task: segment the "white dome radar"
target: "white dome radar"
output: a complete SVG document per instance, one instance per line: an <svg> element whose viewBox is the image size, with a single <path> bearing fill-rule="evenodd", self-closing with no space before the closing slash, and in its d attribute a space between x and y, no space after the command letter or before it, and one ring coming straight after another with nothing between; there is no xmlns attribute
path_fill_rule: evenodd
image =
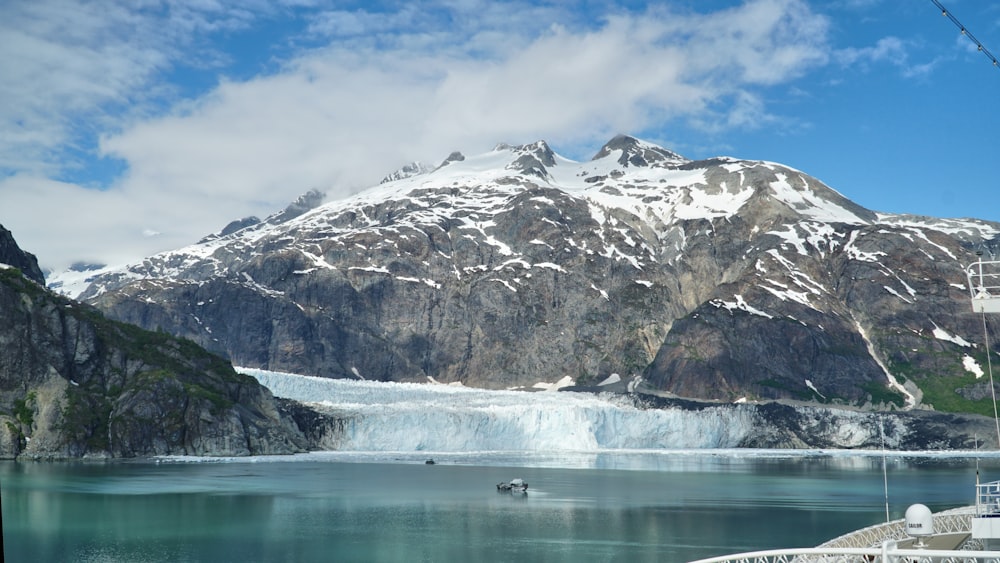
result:
<svg viewBox="0 0 1000 563"><path fill-rule="evenodd" d="M912 537L917 538L917 542L914 547L923 547L922 538L933 536L934 532L933 516L931 510L926 506L922 504L914 504L907 509L905 515L905 521L906 533Z"/></svg>

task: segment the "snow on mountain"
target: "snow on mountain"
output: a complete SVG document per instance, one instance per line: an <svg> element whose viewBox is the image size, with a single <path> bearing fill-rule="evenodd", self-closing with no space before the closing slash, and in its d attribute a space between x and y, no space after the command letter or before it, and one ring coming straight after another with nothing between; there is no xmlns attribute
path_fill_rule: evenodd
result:
<svg viewBox="0 0 1000 563"><path fill-rule="evenodd" d="M591 386L616 374L623 387L642 377L650 386L685 396L723 399L780 397L853 404L912 404L921 377L967 374L958 345L931 337L936 325L970 343L981 339L968 312L961 266L972 261L972 247L996 241L1000 225L972 219L937 219L879 213L865 209L809 175L777 163L722 157L696 161L632 137L618 136L583 163L564 158L542 141L520 146L501 145L482 155L450 154L438 167L412 166L350 199L296 206L294 213L235 226L192 246L152 256L137 264L91 273L73 285L63 280L59 291L82 297L121 319L182 334L248 365L335 377L411 381L433 379L495 388L530 387L546 372ZM907 373L900 384L890 373Z"/></svg>
<svg viewBox="0 0 1000 563"><path fill-rule="evenodd" d="M380 184L409 178L431 172L433 169L420 162L414 161L387 175L381 180Z"/></svg>
<svg viewBox="0 0 1000 563"><path fill-rule="evenodd" d="M204 273L209 262L215 275L224 274L224 266L212 256L221 247L248 249L265 241L282 246L302 242L288 234L304 230L317 230L331 236L355 232L360 228L381 228L380 221L366 215L364 209L391 201L406 207L409 216L394 229L423 227L460 215L470 228L489 228L489 216L509 208L510 199L525 190L528 180L586 202L595 220L603 224L622 210L651 223L662 240L676 221L734 217L752 197L766 195L808 221L869 224L874 217L830 189L796 171L773 163L723 158L693 162L664 149L630 137L618 136L601 149L591 161L580 163L558 156L543 141L523 146L500 145L491 152L471 157L452 156L433 172L416 162L386 177L381 184L348 199L319 205L320 192L311 192L279 214L259 222L242 219L239 228L226 229L191 246L151 257L140 264L102 269L96 273L122 281L147 278L184 277L194 268ZM93 272L86 276L60 274L50 278L53 288L70 296L79 297L95 277ZM609 245L597 252L617 254L638 265L649 258ZM989 234L982 221L952 222L950 227ZM311 257L307 244L297 244L299 253ZM802 235L785 233L792 243ZM356 215L345 225L344 214ZM93 287L89 297L102 290ZM319 260L316 267L329 266Z"/></svg>

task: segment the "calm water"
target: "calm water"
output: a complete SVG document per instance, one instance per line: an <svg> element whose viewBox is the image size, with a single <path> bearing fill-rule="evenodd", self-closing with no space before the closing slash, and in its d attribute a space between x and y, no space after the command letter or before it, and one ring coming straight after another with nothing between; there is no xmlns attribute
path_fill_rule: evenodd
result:
<svg viewBox="0 0 1000 563"><path fill-rule="evenodd" d="M884 520L882 458L845 456L765 457L718 453L563 455L552 457L495 454L441 455L436 465L425 465L422 458L332 454L224 462L98 463L0 463L4 542L7 561L575 561L683 561L736 551L814 545L847 531ZM976 462L970 459L890 458L888 466L891 517L900 518L908 505L919 501L936 510L971 504ZM521 476L531 485L526 497L497 493L495 483ZM980 461L984 480L1000 478L1000 461Z"/></svg>

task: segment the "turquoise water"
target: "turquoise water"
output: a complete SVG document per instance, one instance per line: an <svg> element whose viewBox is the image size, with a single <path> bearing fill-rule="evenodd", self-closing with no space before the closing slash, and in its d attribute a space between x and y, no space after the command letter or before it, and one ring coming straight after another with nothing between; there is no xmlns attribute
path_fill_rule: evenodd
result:
<svg viewBox="0 0 1000 563"><path fill-rule="evenodd" d="M884 520L885 508L881 457L832 456L758 457L725 452L560 455L552 457L496 454L442 455L433 466L414 456L331 454L221 462L37 463L0 462L0 484L5 552L8 561L584 561L683 561L736 551L815 545L847 531ZM891 517L900 518L908 505L919 501L936 510L972 503L976 461L971 459L889 458L888 469ZM531 484L526 496L497 493L494 484L518 476ZM982 461L984 480L1000 477L1000 461Z"/></svg>

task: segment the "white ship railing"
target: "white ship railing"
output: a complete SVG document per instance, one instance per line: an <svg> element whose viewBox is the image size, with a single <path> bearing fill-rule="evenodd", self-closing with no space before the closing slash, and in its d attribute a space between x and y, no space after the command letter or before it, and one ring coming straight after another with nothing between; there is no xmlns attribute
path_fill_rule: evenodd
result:
<svg viewBox="0 0 1000 563"><path fill-rule="evenodd" d="M1000 313L1000 261L980 261L970 264L966 269L974 313Z"/></svg>
<svg viewBox="0 0 1000 563"><path fill-rule="evenodd" d="M1000 481L976 484L976 515L982 517L996 517L1000 516Z"/></svg>
<svg viewBox="0 0 1000 563"><path fill-rule="evenodd" d="M898 549L889 541L885 546L878 548L813 548L787 549L753 552L700 560L693 563L856 563L1000 563L1000 551L970 551L903 549Z"/></svg>
<svg viewBox="0 0 1000 563"><path fill-rule="evenodd" d="M898 549L896 541L906 537L905 520L901 519L860 529L831 540L815 548L780 549L729 555L700 560L695 563L875 563L1000 563L1000 551ZM936 534L961 534L970 532L972 519L983 507L970 506L934 513L934 528ZM983 485L979 493L988 500L992 500L993 490ZM974 539L966 543L965 547L981 547Z"/></svg>
<svg viewBox="0 0 1000 563"><path fill-rule="evenodd" d="M861 547L865 548L879 546L890 540L896 540L907 537L905 526L905 520L900 519L863 528L838 537L821 544L819 548L848 548ZM935 532L947 534L956 533L967 533L971 531L971 519L976 513L976 506L967 506L939 512L934 514L934 520Z"/></svg>

